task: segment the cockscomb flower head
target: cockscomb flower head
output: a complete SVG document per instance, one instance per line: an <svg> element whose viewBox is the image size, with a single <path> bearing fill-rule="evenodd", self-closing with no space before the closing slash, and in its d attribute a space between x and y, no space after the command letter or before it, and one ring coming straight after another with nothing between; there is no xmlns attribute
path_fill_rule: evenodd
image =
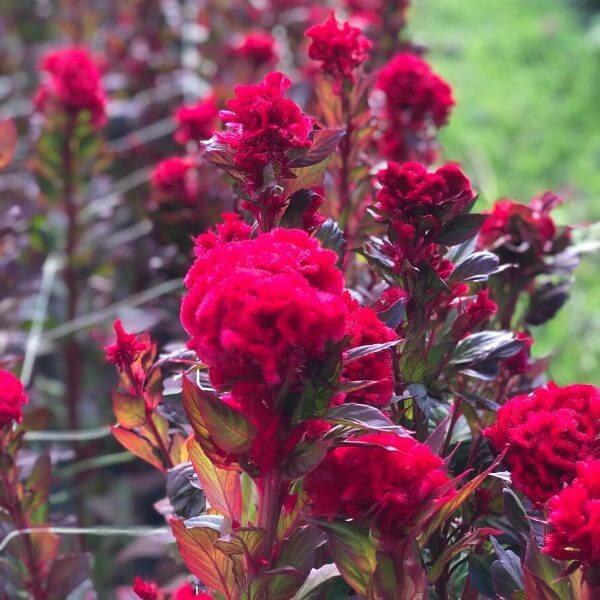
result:
<svg viewBox="0 0 600 600"><path fill-rule="evenodd" d="M513 397L498 411L496 423L483 432L498 452L506 450L505 461L511 472L511 477L514 487L530 498L533 503L542 504L573 480L576 471L575 464L579 461L599 457L597 439L600 434L600 390L592 385L570 385L562 388L551 383L544 387L537 388L530 394Z"/></svg>
<svg viewBox="0 0 600 600"><path fill-rule="evenodd" d="M175 202L190 205L194 203L197 197L196 190L196 183L194 179L194 170L195 166L192 157L170 157L158 163L151 173L150 180L154 196L159 204L165 202Z"/></svg>
<svg viewBox="0 0 600 600"><path fill-rule="evenodd" d="M417 162L399 163L392 162L377 174L381 189L377 192L375 207L381 215L381 219L402 225L406 224L411 226L421 233L438 226L464 211L475 197L470 181L458 166L453 164L445 165L430 173L425 166Z"/></svg>
<svg viewBox="0 0 600 600"><path fill-rule="evenodd" d="M309 135L312 130L312 119L303 113L299 106L292 100L286 97L285 93L291 84L290 80L279 72L270 72L259 84L235 87L235 97L226 103L227 110L221 111L220 116L227 128L224 132L217 134L218 138L232 153L234 163L244 176L251 188L259 188L263 183L263 171L268 164L272 165L276 177L285 174L288 163L287 153L291 150L311 147L311 143Z"/></svg>
<svg viewBox="0 0 600 600"><path fill-rule="evenodd" d="M348 439L347 444L329 451L320 465L305 478L305 488L312 513L315 517L328 519L347 518L369 523L381 535L388 538L403 537L418 525L423 526L424 522L416 519L430 512L456 494L444 469L442 459L432 453L427 445L419 443L411 437L403 437L390 431L355 435Z"/></svg>
<svg viewBox="0 0 600 600"><path fill-rule="evenodd" d="M58 50L52 51L45 55L42 61L41 67L48 75L48 79L41 84L36 94L35 103L38 109L42 112L53 106L65 111L70 114L76 115L83 111L89 111L92 122L96 125L102 125L106 119L106 100L101 83L100 72L90 53L83 47L68 47Z"/></svg>
<svg viewBox="0 0 600 600"><path fill-rule="evenodd" d="M233 47L233 51L236 56L248 61L256 67L275 64L279 59L276 40L269 32L250 32L243 36Z"/></svg>
<svg viewBox="0 0 600 600"><path fill-rule="evenodd" d="M174 116L176 124L175 140L183 146L189 142L199 142L209 139L214 133L216 121L218 116L218 111L215 98L212 94L207 97L197 102L196 104L183 106L177 109Z"/></svg>
<svg viewBox="0 0 600 600"><path fill-rule="evenodd" d="M23 385L17 377L7 370L0 369L0 428L15 423L20 423L22 420L22 408L28 401Z"/></svg>
<svg viewBox="0 0 600 600"><path fill-rule="evenodd" d="M190 337L189 345L209 367L212 381L218 386L238 380L259 380L273 386L281 383L291 369L300 369L307 358L315 358L325 351L327 344L342 340L347 310L342 299L343 279L335 264L337 257L333 252L321 248L316 240L300 230L277 229L270 233L259 234L255 239L223 243L200 254L186 276L185 282L188 292L182 303L181 320Z"/></svg>
<svg viewBox="0 0 600 600"><path fill-rule="evenodd" d="M339 24L332 13L324 23L312 26L306 32L306 36L312 38L308 51L309 56L312 60L319 61L324 71L333 78L338 90L343 80L355 81L355 69L365 62L369 57L369 52L372 44L361 32L358 28L352 26L346 22Z"/></svg>
<svg viewBox="0 0 600 600"><path fill-rule="evenodd" d="M578 463L576 477L573 482L550 499L547 505L547 520L548 528L543 551L558 560L575 560L587 565L600 566L600 460L590 460Z"/></svg>
<svg viewBox="0 0 600 600"><path fill-rule="evenodd" d="M214 229L200 234L194 239L194 254L198 257L203 256L206 252L226 243L251 239L252 227L243 221L239 214L235 213L223 213L221 216L222 221L215 225Z"/></svg>
<svg viewBox="0 0 600 600"><path fill-rule="evenodd" d="M497 304L489 298L489 290L485 289L479 291L475 298L458 307L459 313L452 326L452 336L457 340L472 332L478 327L488 321L497 311Z"/></svg>

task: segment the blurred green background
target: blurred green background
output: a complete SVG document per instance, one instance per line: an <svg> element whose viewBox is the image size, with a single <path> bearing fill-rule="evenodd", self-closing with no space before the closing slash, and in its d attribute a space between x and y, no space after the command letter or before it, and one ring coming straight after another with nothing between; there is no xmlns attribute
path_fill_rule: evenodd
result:
<svg viewBox="0 0 600 600"><path fill-rule="evenodd" d="M567 0L414 0L409 19L409 32L416 42L423 42L430 50L428 57L436 69L454 88L457 104L450 124L441 136L447 158L462 163L481 193L481 208L489 206L497 197L510 197L526 203L536 193L552 188L567 199L555 216L560 224L600 222L600 2L581 3ZM598 254L585 256L577 272L571 300L553 321L534 332L536 356L554 354L549 376L559 383L586 382L600 384L600 260Z"/></svg>

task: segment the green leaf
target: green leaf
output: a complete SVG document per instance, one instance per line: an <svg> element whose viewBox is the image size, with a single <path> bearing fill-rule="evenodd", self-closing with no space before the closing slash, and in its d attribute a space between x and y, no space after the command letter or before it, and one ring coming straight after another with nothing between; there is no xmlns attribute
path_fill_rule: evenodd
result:
<svg viewBox="0 0 600 600"><path fill-rule="evenodd" d="M222 469L218 467L210 460L196 440L191 439L188 443L188 450L190 459L208 501L215 510L227 516L233 521L239 522L242 506L240 478L240 472L235 469Z"/></svg>
<svg viewBox="0 0 600 600"><path fill-rule="evenodd" d="M256 435L256 428L246 418L242 413L231 408L215 395L196 387L195 398L196 408L209 435L216 445L224 451L234 454L240 454L249 450ZM186 413L188 407L186 404Z"/></svg>
<svg viewBox="0 0 600 600"><path fill-rule="evenodd" d="M263 574L260 578L256 579L250 584L248 592L245 597L249 600L291 600L295 593L302 584L304 580L304 575L290 566L270 570Z"/></svg>
<svg viewBox="0 0 600 600"><path fill-rule="evenodd" d="M298 479L311 471L322 461L333 442L332 438L323 440L316 440L300 442L294 449L285 459L281 467L283 475L290 480Z"/></svg>
<svg viewBox="0 0 600 600"><path fill-rule="evenodd" d="M117 390L113 392L112 402L113 400L113 411L119 425L127 429L133 429L144 424L147 420L145 403L143 398L139 396L132 396L126 393Z"/></svg>
<svg viewBox="0 0 600 600"><path fill-rule="evenodd" d="M296 529L282 541L280 554L275 565L277 567L291 566L306 575L313 568L315 563L317 550L327 542L327 536L318 526L310 525L304 525Z"/></svg>
<svg viewBox="0 0 600 600"><path fill-rule="evenodd" d="M237 528L232 534L219 538L215 544L223 553L229 556L239 555L243 555L250 561L256 560L262 548L262 544L266 533L264 529L253 527Z"/></svg>
<svg viewBox="0 0 600 600"><path fill-rule="evenodd" d="M339 570L335 564L327 564L317 569L312 569L301 587L294 596L292 600L317 600L321 597L321 593L324 587L340 576Z"/></svg>
<svg viewBox="0 0 600 600"><path fill-rule="evenodd" d="M408 431L392 422L388 417L376 408L371 406L355 403L345 403L338 406L330 408L326 413L323 418L329 422L347 424L366 430L390 431L405 437L410 435Z"/></svg>
<svg viewBox="0 0 600 600"><path fill-rule="evenodd" d="M376 567L376 550L367 533L352 524L335 521L331 522L318 521L314 523L326 532L329 538L328 547L332 557L345 581L356 591L360 594L365 595L370 581Z"/></svg>
<svg viewBox="0 0 600 600"><path fill-rule="evenodd" d="M476 235L484 221L487 219L487 215L479 214L464 214L456 217L443 226L440 233L435 240L436 243L448 246L454 246L462 243L470 239Z"/></svg>
<svg viewBox="0 0 600 600"><path fill-rule="evenodd" d="M165 469L161 460L152 444L148 440L134 432L117 425L111 428L113 436L131 453L152 465L164 473Z"/></svg>
<svg viewBox="0 0 600 600"><path fill-rule="evenodd" d="M526 512L520 500L513 490L509 488L504 488L502 492L505 512L509 521L517 530L526 535L528 535L531 528Z"/></svg>
<svg viewBox="0 0 600 600"><path fill-rule="evenodd" d="M187 529L181 520L173 519L170 524L178 545L180 555L189 571L209 587L219 591L225 596L227 600L232 600L239 597L238 588L233 571L233 561L220 550L215 544L219 537L219 533L213 529L203 528L197 528Z"/></svg>

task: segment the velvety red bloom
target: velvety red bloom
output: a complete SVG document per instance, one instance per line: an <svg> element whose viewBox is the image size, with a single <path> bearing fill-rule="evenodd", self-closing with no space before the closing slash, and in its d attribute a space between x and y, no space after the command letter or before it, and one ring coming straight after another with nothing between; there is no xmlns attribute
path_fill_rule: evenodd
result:
<svg viewBox="0 0 600 600"><path fill-rule="evenodd" d="M531 347L534 341L530 336L523 332L517 332L515 337L525 343L519 352L511 357L503 361L502 367L509 376L520 375L526 373L529 367L529 362L531 354Z"/></svg>
<svg viewBox="0 0 600 600"><path fill-rule="evenodd" d="M138 334L126 332L120 319L114 321L114 328L116 335L116 341L114 345L110 345L105 348L106 359L117 367L121 371L132 363L139 359L141 355L151 350L152 344L148 333Z"/></svg>
<svg viewBox="0 0 600 600"><path fill-rule="evenodd" d="M174 116L177 126L174 138L179 143L184 145L191 141L198 142L208 139L213 135L218 112L215 97L211 95L193 105L180 107L176 112Z"/></svg>
<svg viewBox="0 0 600 600"><path fill-rule="evenodd" d="M314 517L330 519L345 518L371 522L372 526L384 536L403 536L416 525L416 517L446 501L455 494L444 468L441 458L433 454L429 448L410 437L402 437L396 434L380 432L353 436L347 440L358 444L341 446L329 451L322 463L305 477L305 488Z"/></svg>
<svg viewBox="0 0 600 600"><path fill-rule="evenodd" d="M386 159L399 161L418 160L429 163L436 159L437 151L436 130L446 124L455 103L450 86L440 77L433 72L429 64L417 55L404 52L395 56L379 71L374 98L380 95L379 102L375 101L376 110L382 121L382 132L379 141L379 151Z"/></svg>
<svg viewBox="0 0 600 600"><path fill-rule="evenodd" d="M430 123L439 128L446 124L452 108L455 103L450 86L438 75L433 72L429 64L417 55L405 52L396 55L380 70L375 87L385 93L385 107L389 118L404 125L417 130Z"/></svg>
<svg viewBox="0 0 600 600"><path fill-rule="evenodd" d="M393 380L394 376L391 351L387 350L366 356L345 365L341 377L342 381L377 381L374 385L346 394L345 401L383 407L389 403L393 392ZM349 312L346 324L346 334L349 338L349 348L354 348L360 346L389 342L397 339L397 334L380 320L376 312L370 308L362 306L347 293L345 297Z"/></svg>
<svg viewBox="0 0 600 600"><path fill-rule="evenodd" d="M194 160L190 157L171 157L160 162L154 169L151 174L150 179L153 191L159 203L170 201L177 201L186 204L193 204L196 199L196 183L194 180Z"/></svg>
<svg viewBox="0 0 600 600"><path fill-rule="evenodd" d="M215 225L214 232L213 230L205 232L197 236L194 241L194 252L197 257L203 256L206 252L226 243L240 241L249 239L252 231L252 227L243 221L239 214L235 213L223 213L221 216L222 222Z"/></svg>
<svg viewBox="0 0 600 600"><path fill-rule="evenodd" d="M409 295L406 291L398 287L388 287L383 292L380 297L372 306L373 309L378 312L382 312L389 309L398 302L408 300Z"/></svg>
<svg viewBox="0 0 600 600"><path fill-rule="evenodd" d="M378 180L382 187L377 193L375 206L384 219L394 222L398 221L402 224L409 224L420 232L430 229L450 219L463 211L475 197L469 180L459 167L453 164L445 165L430 173L425 166L417 162L399 163L391 162L386 169L381 170L378 174Z"/></svg>
<svg viewBox="0 0 600 600"><path fill-rule="evenodd" d="M134 578L133 591L141 600L158 600L158 585L154 582L144 580L136 575L135 580Z"/></svg>
<svg viewBox="0 0 600 600"><path fill-rule="evenodd" d="M272 232L261 234L256 239L221 244L213 250L203 251L189 270L184 283L189 290L182 303L181 322L190 336L189 345L210 368L211 378L217 386L237 380L257 377L272 385L280 383L291 368L299 368L307 357L315 357L324 351L328 342L334 342L343 338L346 309L342 297L343 281L341 273L335 266L337 256L331 251L323 249L302 230L278 229Z"/></svg>
<svg viewBox="0 0 600 600"><path fill-rule="evenodd" d="M281 73L274 72L268 73L258 85L240 86L235 87L235 97L227 102L227 110L221 111L220 116L226 126L226 131L217 135L219 140L228 147L233 156L233 162L244 175L251 187L260 187L263 182L263 170L271 162L276 176L285 173L288 161L287 154L290 150L310 147L311 142L309 136L312 129L312 119L303 113L298 105L290 99L285 97L285 93L291 84L290 80Z"/></svg>
<svg viewBox="0 0 600 600"><path fill-rule="evenodd" d="M575 462L598 457L597 439L600 434L600 389L590 385L572 385L560 388L551 383L544 387L537 388L532 394L513 397L498 411L496 423L485 430L484 434L499 452L507 449L505 460L511 471L512 482L517 489L525 494L535 503L541 504L560 491L564 484L572 481L575 475Z"/></svg>
<svg viewBox="0 0 600 600"><path fill-rule="evenodd" d="M312 38L308 51L309 57L313 60L320 61L324 71L335 79L347 79L355 82L354 70L369 58L369 51L372 45L370 41L363 35L359 29L350 25L346 22L340 25L332 13L324 23L313 26L306 31L306 36Z"/></svg>
<svg viewBox="0 0 600 600"><path fill-rule="evenodd" d="M0 428L13 423L20 423L22 420L22 406L28 402L28 399L21 381L14 375L8 371L0 369Z"/></svg>
<svg viewBox="0 0 600 600"><path fill-rule="evenodd" d="M45 111L50 104L56 105L68 113L75 114L85 110L90 111L92 122L97 125L101 125L106 119L106 100L100 78L100 72L91 55L85 48L77 47L70 47L50 52L43 57L41 68L50 75L48 80L41 84L36 94L35 103L39 110Z"/></svg>
<svg viewBox="0 0 600 600"><path fill-rule="evenodd" d="M523 204L507 199L499 200L495 205L481 228L478 239L478 247L497 251L504 262L516 262L520 264L525 264L538 261L542 255L552 251L558 232L556 226L549 212L560 203L560 198L554 194L548 192L542 196L533 199L529 205ZM568 230L562 234L569 235Z"/></svg>
<svg viewBox="0 0 600 600"><path fill-rule="evenodd" d="M467 302L463 307L459 306L459 314L453 324L452 329L452 336L457 340L472 332L476 328L488 321L497 311L497 304L489 298L489 290L485 289L479 291L475 299Z"/></svg>
<svg viewBox="0 0 600 600"><path fill-rule="evenodd" d="M577 466L577 476L571 484L549 500L547 507L548 515L548 530L545 540L544 552L559 560L576 560L588 565L600 565L600 460L591 460L586 462L580 462Z"/></svg>
<svg viewBox="0 0 600 600"><path fill-rule="evenodd" d="M241 58L250 62L257 67L264 65L274 64L278 61L277 42L275 38L270 34L266 32L252 32L243 36L233 48L234 54Z"/></svg>

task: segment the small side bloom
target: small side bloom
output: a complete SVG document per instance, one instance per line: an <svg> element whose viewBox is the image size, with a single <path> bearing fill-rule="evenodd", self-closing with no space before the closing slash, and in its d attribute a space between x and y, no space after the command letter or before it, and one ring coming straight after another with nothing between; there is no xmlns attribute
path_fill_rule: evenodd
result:
<svg viewBox="0 0 600 600"><path fill-rule="evenodd" d="M576 560L586 565L595 566L600 565L600 459L577 464L577 476L572 483L550 499L547 506L548 516L547 520L548 528L543 551L558 560Z"/></svg>
<svg viewBox="0 0 600 600"><path fill-rule="evenodd" d="M137 596L141 600L158 600L158 596L159 592L158 586L155 582L149 581L144 580L137 575L134 580L133 591Z"/></svg>
<svg viewBox="0 0 600 600"><path fill-rule="evenodd" d="M20 423L22 420L22 408L28 401L23 385L17 377L7 370L0 369L0 428L15 423Z"/></svg>
<svg viewBox="0 0 600 600"><path fill-rule="evenodd" d="M234 55L247 61L256 67L267 65L273 65L278 62L279 57L276 40L272 35L267 32L250 32L243 36L232 48Z"/></svg>

